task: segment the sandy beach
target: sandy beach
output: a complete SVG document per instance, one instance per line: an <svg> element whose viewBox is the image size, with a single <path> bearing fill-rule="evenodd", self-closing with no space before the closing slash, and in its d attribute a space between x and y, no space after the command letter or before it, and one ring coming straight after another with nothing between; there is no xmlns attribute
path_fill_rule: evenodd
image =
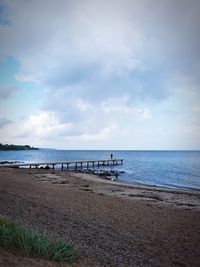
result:
<svg viewBox="0 0 200 267"><path fill-rule="evenodd" d="M123 184L107 181L93 175L48 170L0 168L0 215L10 218L26 226L47 234L51 237L64 239L73 244L78 254L78 261L71 266L174 266L200 266L200 190L167 189L159 187ZM16 257L5 251L1 251L0 266L56 266L55 264Z"/></svg>

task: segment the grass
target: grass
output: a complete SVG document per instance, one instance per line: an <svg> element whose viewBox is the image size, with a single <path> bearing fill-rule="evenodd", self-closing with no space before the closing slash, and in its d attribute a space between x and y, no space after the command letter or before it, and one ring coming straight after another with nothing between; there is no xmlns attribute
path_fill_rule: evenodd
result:
<svg viewBox="0 0 200 267"><path fill-rule="evenodd" d="M20 255L29 257L40 258L57 262L66 262L71 263L75 261L76 257L75 251L72 246L67 243L63 241L56 241L54 242L47 237L46 235L40 234L33 230L26 229L15 223L9 220L4 218L0 218L0 247L2 247Z"/></svg>

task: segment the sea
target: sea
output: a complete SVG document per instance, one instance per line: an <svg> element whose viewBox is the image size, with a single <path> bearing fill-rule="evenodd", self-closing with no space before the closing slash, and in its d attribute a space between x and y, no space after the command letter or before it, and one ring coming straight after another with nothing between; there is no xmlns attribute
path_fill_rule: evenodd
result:
<svg viewBox="0 0 200 267"><path fill-rule="evenodd" d="M100 166L99 169L105 169L125 172L119 174L119 181L127 183L136 183L148 185L160 186L170 188L185 188L200 189L200 151L146 151L100 150L67 150L45 149L41 149L37 150L17 151L0 151L0 161L8 160L9 161L21 161L25 163L36 162L49 162L77 160L109 159L112 152L114 158L123 158L125 162L121 165L104 167ZM98 167L94 166L96 170Z"/></svg>

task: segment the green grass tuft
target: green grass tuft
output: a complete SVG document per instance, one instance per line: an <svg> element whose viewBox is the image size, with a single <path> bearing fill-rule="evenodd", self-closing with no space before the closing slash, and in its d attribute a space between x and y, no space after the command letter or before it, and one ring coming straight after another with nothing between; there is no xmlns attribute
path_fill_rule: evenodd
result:
<svg viewBox="0 0 200 267"><path fill-rule="evenodd" d="M37 257L58 262L66 262L71 263L75 261L76 255L74 250L71 245L63 241L56 241L54 242L44 235L39 234L35 231L26 229L17 224L10 221L4 218L0 218L0 246L6 249L8 249L16 253L20 254L24 256L33 257Z"/></svg>

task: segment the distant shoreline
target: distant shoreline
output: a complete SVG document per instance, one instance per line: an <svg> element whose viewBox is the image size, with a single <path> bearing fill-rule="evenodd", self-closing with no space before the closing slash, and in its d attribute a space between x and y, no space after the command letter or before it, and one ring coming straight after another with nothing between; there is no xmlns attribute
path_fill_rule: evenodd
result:
<svg viewBox="0 0 200 267"><path fill-rule="evenodd" d="M26 150L39 150L39 148L32 147L29 145L16 145L10 144L12 145L4 144L6 145L0 144L0 151L11 151Z"/></svg>

